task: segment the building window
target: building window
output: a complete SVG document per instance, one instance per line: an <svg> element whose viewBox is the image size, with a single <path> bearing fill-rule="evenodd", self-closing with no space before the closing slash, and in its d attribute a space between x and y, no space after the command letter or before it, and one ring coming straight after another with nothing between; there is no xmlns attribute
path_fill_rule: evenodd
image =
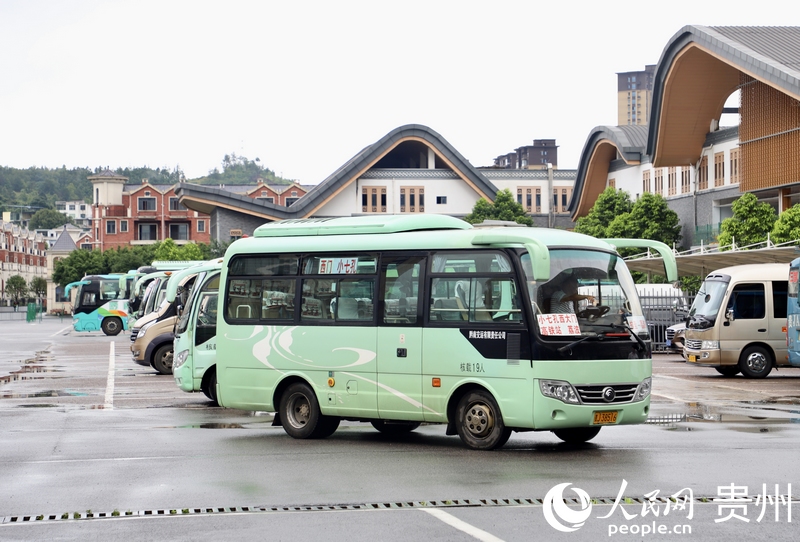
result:
<svg viewBox="0 0 800 542"><path fill-rule="evenodd" d="M68 207L68 208L70 211L74 211L76 208L75 204L70 204Z"/></svg>
<svg viewBox="0 0 800 542"><path fill-rule="evenodd" d="M128 221L126 220L120 220L120 233L127 233L128 231Z"/></svg>
<svg viewBox="0 0 800 542"><path fill-rule="evenodd" d="M86 210L86 206L87 205L83 204L79 206L81 211L85 211Z"/></svg>
<svg viewBox="0 0 800 542"><path fill-rule="evenodd" d="M169 224L169 237L174 240L189 240L189 224L183 223L178 224Z"/></svg>
<svg viewBox="0 0 800 542"><path fill-rule="evenodd" d="M663 196L663 168L656 168L654 176L654 193Z"/></svg>
<svg viewBox="0 0 800 542"><path fill-rule="evenodd" d="M263 200L268 203L274 203L274 197L266 196L263 196L255 199Z"/></svg>
<svg viewBox="0 0 800 542"><path fill-rule="evenodd" d="M739 148L735 148L730 150L730 184L739 184Z"/></svg>
<svg viewBox="0 0 800 542"><path fill-rule="evenodd" d="M535 212L537 213L541 213L541 204L542 206L541 199L541 190L540 188L536 188L535 193Z"/></svg>
<svg viewBox="0 0 800 542"><path fill-rule="evenodd" d="M424 187L400 187L400 213L424 213Z"/></svg>
<svg viewBox="0 0 800 542"><path fill-rule="evenodd" d="M367 213L387 213L387 191L386 187L380 186L370 186L368 187L362 187L362 212Z"/></svg>
<svg viewBox="0 0 800 542"><path fill-rule="evenodd" d="M197 223L197 232L199 232L201 233L205 232L205 221L203 220L198 220Z"/></svg>
<svg viewBox="0 0 800 542"><path fill-rule="evenodd" d="M436 199L436 203L439 205L447 204L447 196L437 196Z"/></svg>
<svg viewBox="0 0 800 542"><path fill-rule="evenodd" d="M647 170L642 172L642 193L651 193L651 170Z"/></svg>
<svg viewBox="0 0 800 542"><path fill-rule="evenodd" d="M615 178L613 178L608 180L608 187L615 188L616 188L615 184Z"/></svg>
<svg viewBox="0 0 800 542"><path fill-rule="evenodd" d="M261 191L261 197L267 197L268 192L266 191Z"/></svg>
<svg viewBox="0 0 800 542"><path fill-rule="evenodd" d="M289 207L290 206L298 200L300 198L292 197L287 197L285 201L285 206Z"/></svg>
<svg viewBox="0 0 800 542"><path fill-rule="evenodd" d="M156 199L153 197L139 197L138 200L138 211L156 211Z"/></svg>
<svg viewBox="0 0 800 542"><path fill-rule="evenodd" d="M534 212L533 205L533 196L535 192L535 187L527 186L517 187L517 202L522 205L525 212L530 213Z"/></svg>
<svg viewBox="0 0 800 542"><path fill-rule="evenodd" d="M188 210L179 202L179 198L175 197L170 197L169 200L169 210L172 211L183 211Z"/></svg>
<svg viewBox="0 0 800 542"><path fill-rule="evenodd" d="M145 240L154 241L158 239L157 230L157 224L138 224L138 240Z"/></svg>
<svg viewBox="0 0 800 542"><path fill-rule="evenodd" d="M81 245L81 249L86 250L92 250L92 245L89 243L82 243Z"/></svg>
<svg viewBox="0 0 800 542"><path fill-rule="evenodd" d="M698 190L704 190L708 188L708 156L703 156L701 160L698 172Z"/></svg>
<svg viewBox="0 0 800 542"><path fill-rule="evenodd" d="M292 197L298 197L298 195L297 191L292 191L291 194Z"/></svg>
<svg viewBox="0 0 800 542"><path fill-rule="evenodd" d="M116 234L116 221L112 220L110 220L106 222L106 233L109 234Z"/></svg>
<svg viewBox="0 0 800 542"><path fill-rule="evenodd" d="M686 167L682 167L681 172L681 193L685 194L690 192L691 188L690 183L690 168Z"/></svg>
<svg viewBox="0 0 800 542"><path fill-rule="evenodd" d="M676 167L668 167L668 196L676 195L677 191L677 174Z"/></svg>
<svg viewBox="0 0 800 542"><path fill-rule="evenodd" d="M715 153L714 158L714 187L720 187L724 185L724 152Z"/></svg>

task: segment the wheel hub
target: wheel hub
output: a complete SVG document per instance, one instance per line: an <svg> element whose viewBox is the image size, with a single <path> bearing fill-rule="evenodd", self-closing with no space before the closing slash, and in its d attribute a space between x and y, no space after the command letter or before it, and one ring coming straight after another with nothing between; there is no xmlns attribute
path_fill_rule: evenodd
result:
<svg viewBox="0 0 800 542"><path fill-rule="evenodd" d="M490 431L494 424L491 411L486 405L477 403L471 405L466 413L465 420L468 431L473 435L477 437L484 437Z"/></svg>
<svg viewBox="0 0 800 542"><path fill-rule="evenodd" d="M766 358L762 354L758 353L753 353L748 356L746 361L747 365L752 371L757 372L761 372L766 368L767 362Z"/></svg>

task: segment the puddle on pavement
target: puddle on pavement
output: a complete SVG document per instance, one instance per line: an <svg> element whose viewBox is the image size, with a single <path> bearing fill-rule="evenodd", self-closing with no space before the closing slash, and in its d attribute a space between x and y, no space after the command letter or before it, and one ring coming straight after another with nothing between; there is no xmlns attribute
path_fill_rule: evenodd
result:
<svg viewBox="0 0 800 542"><path fill-rule="evenodd" d="M756 401L733 402L723 405L713 405L701 403L687 403L685 411L658 416L652 416L647 419L646 424L660 426L668 430L677 431L691 431L700 428L700 424L707 423L715 423L730 424L732 429L736 431L752 433L774 433L782 430L782 425L791 424L800 424L800 396L782 396Z"/></svg>
<svg viewBox="0 0 800 542"><path fill-rule="evenodd" d="M0 385L12 382L31 380L39 380L47 378L60 378L55 376L47 376L48 373L57 373L64 372L63 370L53 366L37 365L24 364L19 370L11 372L9 375L0 376Z"/></svg>
<svg viewBox="0 0 800 542"><path fill-rule="evenodd" d="M66 390L44 390L46 391L32 392L28 393L22 392L16 392L0 393L0 399L36 398L45 397L78 397L87 396L89 393Z"/></svg>

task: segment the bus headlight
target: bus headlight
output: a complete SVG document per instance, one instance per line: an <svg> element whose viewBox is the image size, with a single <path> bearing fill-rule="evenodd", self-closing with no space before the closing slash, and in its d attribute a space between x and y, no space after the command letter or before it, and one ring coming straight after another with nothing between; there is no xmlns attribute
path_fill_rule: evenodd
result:
<svg viewBox="0 0 800 542"><path fill-rule="evenodd" d="M706 350L718 350L719 348L719 341L713 340L703 340L701 344L701 349Z"/></svg>
<svg viewBox="0 0 800 542"><path fill-rule="evenodd" d="M152 327L156 322L152 321L153 322L149 322L141 327L137 336L137 339L143 338L146 334L148 329Z"/></svg>
<svg viewBox="0 0 800 542"><path fill-rule="evenodd" d="M640 401L645 399L650 395L652 382L651 377L648 377L641 382L637 389L636 393L634 397L634 401Z"/></svg>
<svg viewBox="0 0 800 542"><path fill-rule="evenodd" d="M184 364L188 357L189 351L188 349L179 352L174 356L173 365L173 369L177 369Z"/></svg>
<svg viewBox="0 0 800 542"><path fill-rule="evenodd" d="M556 399L566 403L579 404L579 400L577 394L572 386L569 382L554 380L541 380L539 382L541 392L544 396Z"/></svg>

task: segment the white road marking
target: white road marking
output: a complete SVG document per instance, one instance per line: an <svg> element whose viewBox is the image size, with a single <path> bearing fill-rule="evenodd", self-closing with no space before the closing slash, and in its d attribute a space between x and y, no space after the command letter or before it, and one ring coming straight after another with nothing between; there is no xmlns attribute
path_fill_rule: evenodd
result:
<svg viewBox="0 0 800 542"><path fill-rule="evenodd" d="M115 373L115 343L110 341L109 364L105 396L104 409L113 410L114 379Z"/></svg>
<svg viewBox="0 0 800 542"><path fill-rule="evenodd" d="M501 539L489 533L471 525L440 509L432 508L420 508L420 510L429 514L449 525L479 540L486 542L503 542Z"/></svg>
<svg viewBox="0 0 800 542"><path fill-rule="evenodd" d="M74 326L71 325L66 327L51 335L52 336L60 335L61 334L69 329L70 329Z"/></svg>

